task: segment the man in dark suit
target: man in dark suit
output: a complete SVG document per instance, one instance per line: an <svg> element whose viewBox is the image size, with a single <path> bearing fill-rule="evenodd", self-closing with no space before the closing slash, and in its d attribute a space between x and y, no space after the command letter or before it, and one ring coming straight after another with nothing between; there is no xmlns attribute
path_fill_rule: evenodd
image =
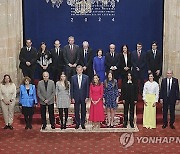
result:
<svg viewBox="0 0 180 154"><path fill-rule="evenodd" d="M78 65L76 69L77 73L77 75L72 76L71 81L71 95L72 103L74 103L75 117L76 125L75 129L78 129L80 124L81 124L82 129L85 129L85 125L86 109L86 102L88 101L89 93L89 77L87 75L83 74L82 75L83 69L81 65ZM80 107L81 105L81 120L79 113Z"/></svg>
<svg viewBox="0 0 180 154"><path fill-rule="evenodd" d="M109 52L107 54L106 52L105 60L106 70L107 74L110 70L113 71L114 77L118 82L119 73L118 75L119 60L120 62L119 55L119 54L115 52L115 46L114 44L110 44L109 48Z"/></svg>
<svg viewBox="0 0 180 154"><path fill-rule="evenodd" d="M22 71L24 77L27 76L31 78L31 82L34 83L34 74L36 66L37 55L37 51L33 46L32 48L32 43L31 39L26 39L26 46L22 48L21 49L19 56L20 63L19 68L23 70Z"/></svg>
<svg viewBox="0 0 180 154"><path fill-rule="evenodd" d="M139 79L140 83L139 85L138 83L139 87L139 93L142 94L144 83L145 68L146 64L146 55L142 50L142 43L137 43L137 48L136 50L132 52L131 56L132 70L134 77L138 82Z"/></svg>
<svg viewBox="0 0 180 154"><path fill-rule="evenodd" d="M37 93L39 98L41 110L41 112L42 126L43 124L42 129L43 130L45 129L47 124L46 119L46 106L48 106L49 117L52 130L53 129L55 129L55 124L54 109L54 105L55 89L55 85L53 81L49 79L49 73L47 72L43 72L43 80L39 81L38 84Z"/></svg>
<svg viewBox="0 0 180 154"><path fill-rule="evenodd" d="M65 61L65 65L66 73L68 80L70 81L71 76L75 75L76 73L76 67L79 61L79 49L78 45L75 45L74 42L74 37L72 36L71 35L68 39L69 44L64 47L63 56Z"/></svg>
<svg viewBox="0 0 180 154"><path fill-rule="evenodd" d="M152 44L152 49L147 51L147 65L148 73L153 73L154 79L157 83L159 83L159 79L161 75L162 65L162 55L161 51L157 50L157 42L154 41Z"/></svg>
<svg viewBox="0 0 180 154"><path fill-rule="evenodd" d="M178 79L172 77L173 73L172 70L168 69L167 74L167 78L165 78L162 80L160 94L160 101L163 105L163 125L162 127L163 129L167 127L168 123L168 117L167 119L168 113L168 109L170 109L170 127L171 129L175 129L174 125L175 119L175 105L179 103L179 86Z"/></svg>
<svg viewBox="0 0 180 154"><path fill-rule="evenodd" d="M83 68L83 73L87 75L88 76L90 81L92 80L93 69L92 68L92 61L93 57L92 53L93 55L92 51L93 52L91 48L89 48L89 43L86 41L83 42L83 46L79 51L79 66L80 64Z"/></svg>
<svg viewBox="0 0 180 154"><path fill-rule="evenodd" d="M59 80L60 76L64 70L64 62L63 51L60 46L61 45L59 40L56 40L54 44L55 48L51 49L52 61L52 67L53 81L56 83L57 80Z"/></svg>

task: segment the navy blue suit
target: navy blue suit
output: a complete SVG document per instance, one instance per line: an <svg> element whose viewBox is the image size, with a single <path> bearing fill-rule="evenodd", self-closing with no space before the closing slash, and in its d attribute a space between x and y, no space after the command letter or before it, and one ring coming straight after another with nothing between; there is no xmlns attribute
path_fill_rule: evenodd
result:
<svg viewBox="0 0 180 154"><path fill-rule="evenodd" d="M142 50L141 53L140 58L138 57L137 50L136 50L132 52L131 56L132 70L134 77L136 80L140 80L140 85L139 90L141 94L143 89L144 83L145 68L146 66L146 55ZM137 66L140 70L138 72L136 68Z"/></svg>
<svg viewBox="0 0 180 154"><path fill-rule="evenodd" d="M82 127L85 123L86 111L86 106L85 99L89 97L89 77L87 75L83 74L82 75L81 87L79 88L78 80L78 76L76 75L75 75L71 77L71 98L75 100L74 108L75 112L75 115L76 125L80 126L80 122ZM79 113L80 107L81 105L81 121L80 118Z"/></svg>
<svg viewBox="0 0 180 154"><path fill-rule="evenodd" d="M179 86L178 79L174 78L172 78L172 83L171 88L169 94L169 96L167 92L168 87L167 82L167 78L165 78L162 80L160 94L160 99L163 99L163 121L164 125L167 125L168 121L167 122L168 108L170 108L170 125L174 125L173 124L175 121L175 110L176 100L179 100Z"/></svg>

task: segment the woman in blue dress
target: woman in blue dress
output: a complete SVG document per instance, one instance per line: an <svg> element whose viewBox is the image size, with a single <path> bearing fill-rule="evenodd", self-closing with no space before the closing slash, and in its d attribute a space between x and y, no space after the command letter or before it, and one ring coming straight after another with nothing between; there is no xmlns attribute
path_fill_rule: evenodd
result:
<svg viewBox="0 0 180 154"><path fill-rule="evenodd" d="M102 49L98 49L97 54L97 55L98 56L94 57L93 62L93 68L94 74L96 74L100 77L100 81L103 82L104 82L105 78L105 56L103 56L103 52Z"/></svg>
<svg viewBox="0 0 180 154"><path fill-rule="evenodd" d="M115 111L118 105L119 96L117 80L115 79L114 78L112 71L109 71L107 75L107 78L104 83L104 97L105 105L107 112L107 121L108 119L107 123L107 127L111 127L111 129L114 125L114 123Z"/></svg>

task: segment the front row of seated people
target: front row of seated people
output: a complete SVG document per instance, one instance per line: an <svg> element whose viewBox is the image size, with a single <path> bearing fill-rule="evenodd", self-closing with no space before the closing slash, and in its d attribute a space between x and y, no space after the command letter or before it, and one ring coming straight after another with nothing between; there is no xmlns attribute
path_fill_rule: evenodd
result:
<svg viewBox="0 0 180 154"><path fill-rule="evenodd" d="M107 79L102 83L99 76L96 74L94 75L91 84L87 75L83 74L83 68L79 64L76 68L77 74L71 77L71 83L68 81L66 76L63 72L60 76L60 80L55 83L49 79L49 72L43 72L43 80L39 81L37 88L37 94L39 98L42 123L42 130L46 129L47 125L46 116L46 107L48 107L49 116L51 128L55 130L54 102L55 104L56 102L59 113L59 117L61 125L59 129L66 129L66 127L68 116L68 109L71 103L74 103L75 121L76 125L74 129L78 129L81 124L81 129L85 129L86 107L86 103L88 100L91 102L88 120L93 124L92 128L98 128L105 119L104 105L107 115L107 128L114 128L114 120L116 109L117 109L120 95L118 89L118 84L111 70L107 74ZM173 73L172 70L167 70L167 77L162 80L160 91L158 83L154 80L154 76L150 72L148 81L144 84L143 93L144 108L143 117L143 127L149 129L156 128L156 105L159 99L163 106L163 129L168 126L168 109L170 109L170 123L169 121L170 128L175 129L174 125L175 119L175 105L179 103L179 88L178 79L172 77ZM13 129L14 108L16 99L16 86L12 81L10 76L6 74L3 79L0 85L0 96L1 104L5 125L4 129ZM131 128L134 128L134 109L138 99L137 81L134 80L130 71L122 84L121 93L122 101L124 105L124 120L123 127L126 128L129 122ZM19 104L23 114L26 124L25 129L32 129L32 123L34 108L37 104L36 88L35 85L31 84L31 79L28 77L24 77L20 89ZM64 114L66 118L62 118Z"/></svg>

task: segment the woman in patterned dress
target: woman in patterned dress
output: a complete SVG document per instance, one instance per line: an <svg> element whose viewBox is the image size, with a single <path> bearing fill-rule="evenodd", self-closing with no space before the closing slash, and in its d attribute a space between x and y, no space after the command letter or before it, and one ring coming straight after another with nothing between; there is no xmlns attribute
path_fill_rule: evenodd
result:
<svg viewBox="0 0 180 154"><path fill-rule="evenodd" d="M68 80L67 82L67 78L65 74L63 72L60 77L60 80L56 82L56 101L59 112L59 115L61 123L61 129L66 129L66 125L68 117L68 109L70 105L70 84ZM63 111L64 109L65 117L65 121L63 125Z"/></svg>
<svg viewBox="0 0 180 154"><path fill-rule="evenodd" d="M113 125L114 121L115 111L118 105L119 95L117 81L118 80L114 79L114 77L112 71L109 71L107 75L107 78L104 83L104 97L105 105L107 112L107 116L108 120L107 127L111 127L112 128L114 124Z"/></svg>

